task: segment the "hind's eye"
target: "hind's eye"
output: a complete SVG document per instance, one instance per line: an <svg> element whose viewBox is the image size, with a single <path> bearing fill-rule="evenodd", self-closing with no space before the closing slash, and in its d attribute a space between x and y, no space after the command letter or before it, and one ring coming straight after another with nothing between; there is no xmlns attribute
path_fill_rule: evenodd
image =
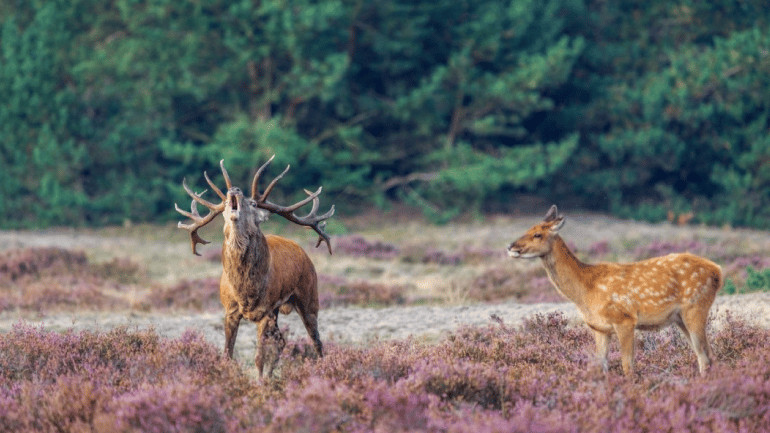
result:
<svg viewBox="0 0 770 433"><path fill-rule="evenodd" d="M542 238L542 234L541 233L537 233L532 236L535 238Z"/></svg>

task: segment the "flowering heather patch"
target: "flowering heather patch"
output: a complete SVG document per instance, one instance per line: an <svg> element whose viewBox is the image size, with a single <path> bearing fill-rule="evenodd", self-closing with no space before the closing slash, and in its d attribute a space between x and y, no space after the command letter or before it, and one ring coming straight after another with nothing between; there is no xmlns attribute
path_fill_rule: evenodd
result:
<svg viewBox="0 0 770 433"><path fill-rule="evenodd" d="M463 260L463 254L459 253L449 252L433 248L429 248L425 252L420 261L425 264L429 263L443 265L459 265Z"/></svg>
<svg viewBox="0 0 770 433"><path fill-rule="evenodd" d="M613 343L610 370L606 375L593 359L593 339L586 327L568 327L565 319L559 314L533 317L519 330L504 325L463 329L435 346L412 340L376 343L364 349L329 345L327 357L316 361L287 360L283 370L284 395L268 403L271 411L282 411L276 431L303 430L317 418L324 431L463 431L486 432L566 431L596 432L697 431L707 432L766 431L770 428L770 353L765 349L770 342L770 332L729 319L726 328L712 336L716 362L705 378L698 377L695 359L685 340L673 329L656 333L642 333L637 343L638 374L632 379L621 376L617 343Z"/></svg>
<svg viewBox="0 0 770 433"><path fill-rule="evenodd" d="M599 259L607 255L612 251L607 241L599 241L589 246L588 253L590 257L594 258Z"/></svg>
<svg viewBox="0 0 770 433"><path fill-rule="evenodd" d="M284 353L279 376L267 382L256 382L196 333L189 332L177 339L162 339L155 332L118 329L105 333L55 333L20 325L0 338L0 431L231 432L267 431L272 432L606 432L691 431L702 432L769 431L770 422L770 332L729 318L721 331L711 333L716 362L705 378L697 375L694 356L683 338L673 329L655 333L642 333L637 342L638 374L632 378L621 377L617 344L612 345L609 372L605 374L593 359L593 338L586 327L570 327L562 314L536 315L519 328L508 327L500 320L486 327L461 329L434 345L413 340L373 342L366 346L342 346L328 341L326 357L318 359L306 356L310 349L292 340Z"/></svg>
<svg viewBox="0 0 770 433"><path fill-rule="evenodd" d="M363 280L351 281L343 277L319 274L319 301L322 309L332 306L351 305L371 306L376 305L401 305L407 303L406 293L409 288L399 285L390 285L370 282Z"/></svg>
<svg viewBox="0 0 770 433"><path fill-rule="evenodd" d="M218 310L222 308L219 296L219 278L214 277L191 280L183 280L170 286L154 288L142 302L142 306L146 309L154 308L167 309L183 309L201 311L205 311Z"/></svg>
<svg viewBox="0 0 770 433"><path fill-rule="evenodd" d="M27 248L5 251L0 258L0 282L9 282L25 278L55 275L75 269L81 269L87 266L88 261L85 254L80 251L74 251L58 248Z"/></svg>
<svg viewBox="0 0 770 433"><path fill-rule="evenodd" d="M391 260L398 256L400 250L395 245L380 241L370 241L359 235L350 235L335 237L335 242L334 251L340 254L357 257L361 257L384 260Z"/></svg>
<svg viewBox="0 0 770 433"><path fill-rule="evenodd" d="M450 266L455 266L463 264L483 264L495 259L505 259L506 255L502 248L495 249L489 248L479 248L464 246L458 250L447 250L431 246L417 245L411 244L401 249L400 256L400 260L406 263L434 264Z"/></svg>
<svg viewBox="0 0 770 433"><path fill-rule="evenodd" d="M564 300L553 287L542 269L538 267L523 273L515 273L508 266L492 267L474 279L467 294L469 299L488 302L514 298L521 303L558 302Z"/></svg>
<svg viewBox="0 0 770 433"><path fill-rule="evenodd" d="M207 248L201 252L203 259L207 261L217 263L221 263L222 259L222 252L221 248L211 247L212 248Z"/></svg>
<svg viewBox="0 0 770 433"><path fill-rule="evenodd" d="M666 241L656 240L646 245L640 246L634 249L633 254L638 260L667 255L666 254L688 252L698 255L706 255L706 244L700 241L694 240L688 240Z"/></svg>
<svg viewBox="0 0 770 433"><path fill-rule="evenodd" d="M224 360L216 349L204 341L200 335L188 332L176 340L160 339L154 331L129 332L125 329L116 329L107 333L80 332L60 334L18 324L11 332L0 337L0 421L0 431L30 432L65 431L157 432L218 431L248 431L240 426L251 424L260 412L252 405L259 400L254 394L254 385L234 363Z"/></svg>
<svg viewBox="0 0 770 433"><path fill-rule="evenodd" d="M126 284L136 281L140 269L139 265L128 259L117 259L101 264L91 264L84 253L58 248L28 248L6 251L0 259L0 310L19 308L40 311L54 307L99 309L110 307L128 307L128 302L107 292L120 290L122 284Z"/></svg>

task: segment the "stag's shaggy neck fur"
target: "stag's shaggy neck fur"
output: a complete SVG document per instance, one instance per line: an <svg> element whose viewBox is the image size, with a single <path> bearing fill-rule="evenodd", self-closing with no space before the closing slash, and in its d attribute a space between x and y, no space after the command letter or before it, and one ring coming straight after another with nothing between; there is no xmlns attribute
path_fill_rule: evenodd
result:
<svg viewBox="0 0 770 433"><path fill-rule="evenodd" d="M266 239L257 224L251 223L242 219L234 221L226 221L224 228L224 239L222 254L223 271L235 290L238 302L246 311L257 307L255 301L263 299L268 285L270 261L270 251Z"/></svg>

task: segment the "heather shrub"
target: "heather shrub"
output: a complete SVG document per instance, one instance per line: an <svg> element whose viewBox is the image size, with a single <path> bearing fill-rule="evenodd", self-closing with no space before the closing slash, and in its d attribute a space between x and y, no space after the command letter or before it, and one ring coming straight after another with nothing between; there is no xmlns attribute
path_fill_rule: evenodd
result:
<svg viewBox="0 0 770 433"><path fill-rule="evenodd" d="M610 253L611 249L607 241L600 241L596 242L589 246L588 252L589 256L596 259L600 259Z"/></svg>
<svg viewBox="0 0 770 433"><path fill-rule="evenodd" d="M222 388L214 386L200 387L193 383L180 382L139 389L133 392L123 394L110 404L114 411L115 427L117 431L140 431L146 433L164 433L170 431L212 433L227 431L228 418L224 411L227 398Z"/></svg>
<svg viewBox="0 0 770 433"><path fill-rule="evenodd" d="M461 264L465 258L463 252L453 251L448 251L431 246L409 244L400 250L399 260L405 263L420 264L434 264L450 266L455 266Z"/></svg>
<svg viewBox="0 0 770 433"><path fill-rule="evenodd" d="M16 249L5 251L0 259L0 282L16 281L25 277L39 277L45 275L54 275L64 273L72 273L85 268L89 264L85 254L81 251L72 251L60 248L49 247L47 248L34 248Z"/></svg>
<svg viewBox="0 0 770 433"><path fill-rule="evenodd" d="M399 255L399 248L393 244L380 241L370 241L359 235L346 235L344 236L335 237L335 243L334 250L336 254L384 260L389 260L393 259Z"/></svg>
<svg viewBox="0 0 770 433"><path fill-rule="evenodd" d="M90 265L94 273L106 280L113 281L123 284L128 284L137 283L141 278L143 270L139 264L128 258L116 258L104 263Z"/></svg>
<svg viewBox="0 0 770 433"><path fill-rule="evenodd" d="M223 359L218 350L191 331L176 339L162 339L153 331L129 331L123 328L103 333L55 333L20 325L0 338L0 431L235 432L260 431L277 432L608 432L687 431L706 432L767 431L770 427L770 331L748 325L728 315L718 331L710 333L716 362L705 377L698 376L695 358L686 341L672 328L659 332L640 332L637 341L637 374L630 378L621 375L617 343L611 344L610 369L606 374L593 359L593 337L587 327L570 325L562 314L535 315L519 327L510 327L499 317L490 326L460 329L435 344L413 339L370 342L360 347L327 343L325 358L301 356L309 351L307 344L290 341L278 376L266 382L251 381L237 363Z"/></svg>
<svg viewBox="0 0 770 433"><path fill-rule="evenodd" d="M501 248L479 248L466 245L454 250L447 250L430 245L418 244L409 244L401 248L399 258L402 262L418 264L436 264L446 266L455 266L463 264L482 264L487 263L492 260L505 258L505 251Z"/></svg>
<svg viewBox="0 0 770 433"><path fill-rule="evenodd" d="M514 271L508 266L500 266L487 269L473 280L467 293L469 299L486 302L510 299L515 299L520 302L525 303L550 302L559 302L564 300L553 287L543 270L539 266L520 273Z"/></svg>
<svg viewBox="0 0 770 433"><path fill-rule="evenodd" d="M766 349L770 341L770 333L728 317L723 329L711 333L716 362L706 377L698 376L696 362L689 345L673 327L660 332L640 332L637 339L637 376L630 378L621 375L618 345L613 339L608 374L594 360L592 335L585 326L572 327L561 314L536 315L519 328L508 327L498 318L495 326L461 329L435 345L412 340L371 343L365 347L346 347L330 344L323 360L285 359L282 379L292 394L296 408L287 409L304 421L285 424L291 417L283 415L280 431L303 430L316 415L323 431L581 431L594 432L621 431L763 431L770 427L770 415L767 404L770 394L770 366Z"/></svg>
<svg viewBox="0 0 770 433"><path fill-rule="evenodd" d="M343 277L319 274L319 301L322 308L345 305L375 306L394 305L402 305L408 302L407 294L409 287L401 285L393 285L369 282L365 280L349 280Z"/></svg>
<svg viewBox="0 0 770 433"><path fill-rule="evenodd" d="M706 255L706 244L698 240L683 240L667 241L655 240L648 244L639 246L633 250L633 254L636 260L641 260L654 257L662 256L673 253L689 252L698 255Z"/></svg>
<svg viewBox="0 0 770 433"><path fill-rule="evenodd" d="M17 308L40 311L52 308L71 308L98 309L122 307L128 307L130 303L119 295L122 288L126 285L137 281L141 273L141 267L131 259L117 258L105 263L96 264L90 263L83 251L74 251L58 248L26 248L6 251L0 261L0 310L7 310Z"/></svg>
<svg viewBox="0 0 770 433"><path fill-rule="evenodd" d="M213 248L207 248L202 250L201 254L204 260L211 262L217 263L221 263L222 259L222 252L221 248L211 247Z"/></svg>
<svg viewBox="0 0 770 433"><path fill-rule="evenodd" d="M146 309L154 308L163 310L178 309L182 309L200 311L208 311L221 309L221 303L219 297L219 278L214 277L191 280L182 280L169 286L154 287L142 302L142 306Z"/></svg>
<svg viewBox="0 0 770 433"><path fill-rule="evenodd" d="M254 385L235 364L222 358L218 351L197 334L189 332L177 339L162 339L153 331L129 331L122 327L105 333L83 332L56 333L17 324L14 329L0 338L0 399L5 404L0 412L0 431L34 432L41 431L193 432L235 431L240 423L252 422L261 417L260 412L251 407L250 398Z"/></svg>

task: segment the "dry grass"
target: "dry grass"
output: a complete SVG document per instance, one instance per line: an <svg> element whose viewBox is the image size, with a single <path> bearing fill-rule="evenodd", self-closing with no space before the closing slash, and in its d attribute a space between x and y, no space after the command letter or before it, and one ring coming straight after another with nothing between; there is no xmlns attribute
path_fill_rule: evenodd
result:
<svg viewBox="0 0 770 433"><path fill-rule="evenodd" d="M321 276L320 293L327 306L353 304L369 306L416 304L452 305L509 300L524 302L550 302L560 300L546 279L538 261L513 261L505 255L505 247L537 220L539 216L511 218L498 216L441 226L428 225L417 216L392 214L362 217L336 222L349 234L332 237L335 255L329 256L323 248L313 248L314 237L305 230L275 219L264 225L265 232L285 235L305 246ZM52 275L89 276L94 299L105 296L117 302L94 302L95 308L218 310L218 303L215 286L221 270L219 262L221 235L215 223L202 234L213 244L200 247L203 257L191 255L187 233L170 225L122 227L95 229L0 232L0 246L8 256L30 248L62 248L85 256L86 264L54 272L37 279L24 278L25 283L50 297ZM745 284L747 265L759 269L770 266L770 233L748 230L724 229L695 226L678 227L666 224L653 225L590 215L572 215L568 214L568 222L563 231L563 236L583 260L590 261L628 261L675 251L689 251L714 259L739 288ZM33 308L34 300L27 299L20 308ZM81 309L83 303L75 302L70 305Z"/></svg>

